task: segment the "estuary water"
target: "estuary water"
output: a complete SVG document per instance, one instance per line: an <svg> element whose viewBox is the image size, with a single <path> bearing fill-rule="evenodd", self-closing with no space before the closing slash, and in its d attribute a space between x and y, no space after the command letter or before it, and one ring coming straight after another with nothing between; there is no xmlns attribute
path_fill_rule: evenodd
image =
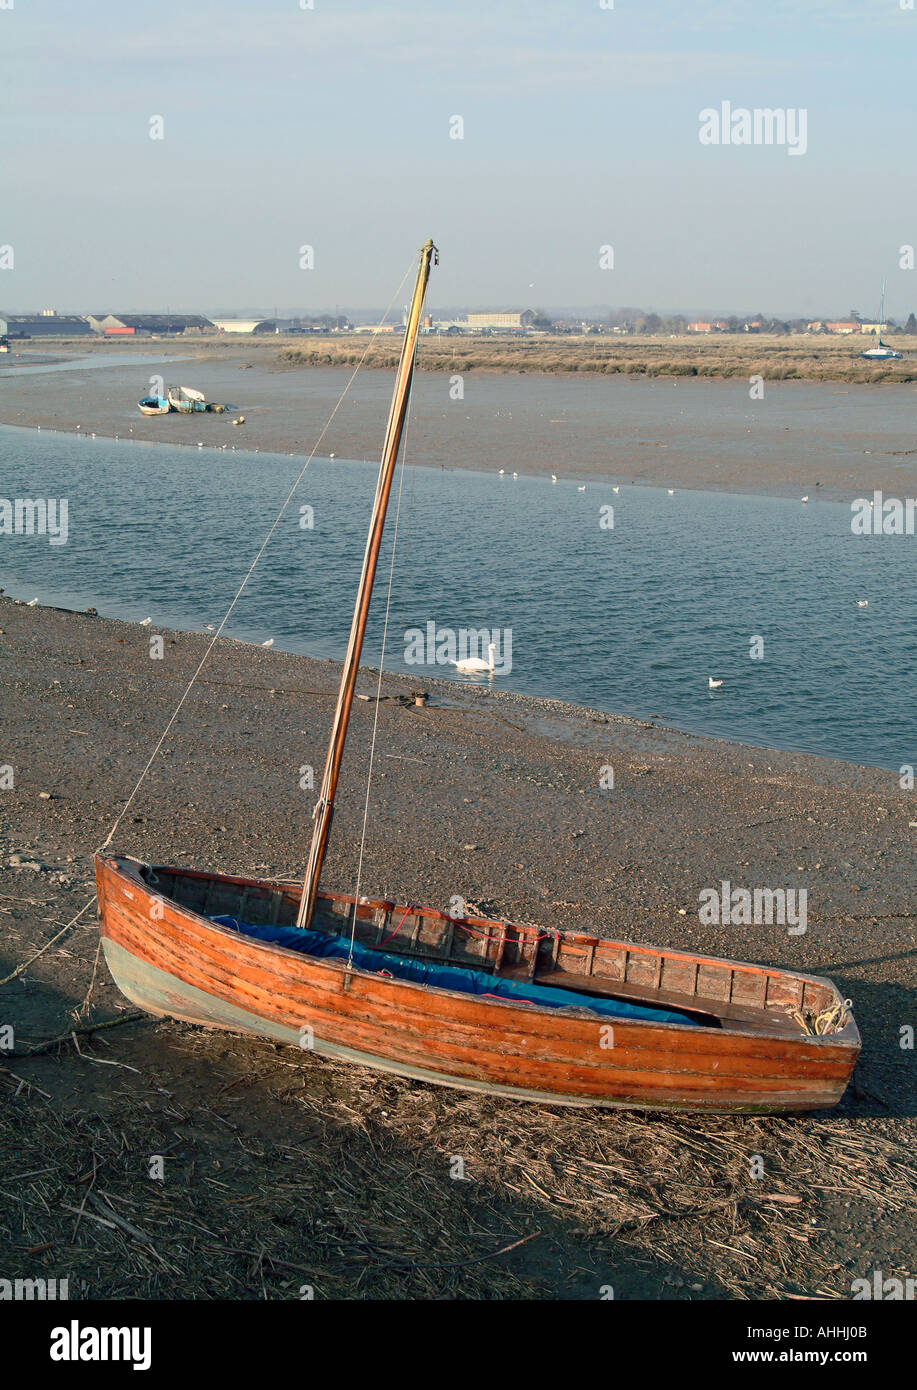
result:
<svg viewBox="0 0 917 1390"><path fill-rule="evenodd" d="M493 629L503 658L511 641L511 666L479 683L660 721L686 730L763 746L811 752L894 769L917 760L914 689L917 661L916 536L853 535L850 505L831 502L667 489L562 480L413 466L397 477L364 655L366 665L378 665L399 488L401 500L385 666L423 686L430 677L461 679L450 666L405 664L408 631ZM12 596L77 608L93 606L105 615L198 631L219 623L303 462L283 455L114 441L1 427L0 499L67 498L67 543L52 545L47 535L0 534L0 585ZM375 486L376 466L358 461L315 459L227 626L227 636L319 657L343 657ZM711 692L708 677L724 682Z"/></svg>

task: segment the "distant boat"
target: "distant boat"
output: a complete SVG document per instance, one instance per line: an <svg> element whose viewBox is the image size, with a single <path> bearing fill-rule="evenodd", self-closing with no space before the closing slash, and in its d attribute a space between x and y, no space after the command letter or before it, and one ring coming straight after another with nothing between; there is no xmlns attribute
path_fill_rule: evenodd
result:
<svg viewBox="0 0 917 1390"><path fill-rule="evenodd" d="M883 278L876 346L863 352L859 356L863 359L874 361L881 361L895 359L902 359L903 354L883 343L881 336L882 330L885 326L885 311L886 281Z"/></svg>
<svg viewBox="0 0 917 1390"><path fill-rule="evenodd" d="M138 407L143 414L148 416L163 415L170 412L170 404L168 399L164 397L151 395L143 398L138 403Z"/></svg>
<svg viewBox="0 0 917 1390"><path fill-rule="evenodd" d="M168 402L172 409L180 413L204 412L207 408L206 398L203 393L197 390L183 386L176 387L172 386L168 388Z"/></svg>

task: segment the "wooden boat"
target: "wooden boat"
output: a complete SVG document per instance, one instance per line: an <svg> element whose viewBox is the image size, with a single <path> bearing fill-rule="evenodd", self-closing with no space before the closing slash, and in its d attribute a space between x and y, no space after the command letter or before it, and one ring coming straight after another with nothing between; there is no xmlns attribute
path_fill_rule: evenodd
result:
<svg viewBox="0 0 917 1390"><path fill-rule="evenodd" d="M149 396L142 399L138 402L138 407L143 414L149 416L153 416L162 415L170 413L170 405L167 398L156 396Z"/></svg>
<svg viewBox="0 0 917 1390"><path fill-rule="evenodd" d="M203 393L193 388L169 386L167 395L169 404L173 410L181 413L204 412L207 408L206 398Z"/></svg>
<svg viewBox="0 0 917 1390"><path fill-rule="evenodd" d="M432 908L319 890L319 886L385 516L407 408L424 295L435 249L430 241L423 247L399 365L358 594L319 796L305 880L301 885L146 864L133 857L100 851L95 861L105 960L124 995L151 1013L260 1036L422 1081L540 1102L693 1111L798 1111L832 1106L846 1089L861 1043L849 1006L831 981L786 970L477 917L451 916Z"/></svg>

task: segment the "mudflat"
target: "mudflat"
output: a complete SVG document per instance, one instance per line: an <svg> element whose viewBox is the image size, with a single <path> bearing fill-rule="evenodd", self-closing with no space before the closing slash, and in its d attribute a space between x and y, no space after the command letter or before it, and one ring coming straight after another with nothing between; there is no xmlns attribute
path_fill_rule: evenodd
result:
<svg viewBox="0 0 917 1390"><path fill-rule="evenodd" d="M285 1048L139 1015L117 992L100 957L90 865L170 718L210 638L0 599L2 826L0 833L0 1023L14 1030L0 1067L8 1180L0 1215L0 1260L6 1277L70 1277L72 1297L317 1297L596 1298L610 1285L618 1298L849 1297L853 1279L912 1274L917 1162L914 1156L915 1066L905 1031L915 1023L916 796L887 771L715 741L555 702L424 679L430 703L412 705L408 680L385 677L361 890L444 907L453 895L512 919L666 944L830 975L853 1001L865 1045L853 1084L835 1112L789 1119L590 1113L488 1099L406 1082ZM304 767L321 768L339 672L337 665L220 640L118 828L112 847L150 861L284 877L301 872L311 828L312 794L300 788ZM794 937L780 927L703 925L698 916L700 892L723 882L808 889L808 930ZM325 882L347 892L355 887L373 703L357 700ZM164 637L164 660L150 659L150 635ZM374 695L377 676L365 670L357 690ZM614 790L602 790L601 769L614 767Z"/></svg>
<svg viewBox="0 0 917 1390"><path fill-rule="evenodd" d="M529 349L465 342L436 351L427 343L422 348L406 448L407 461L442 468L471 468L662 486L848 499L881 491L898 498L917 496L917 439L914 428L914 387L904 373L863 363L846 378L794 379L778 348L729 346L728 371L712 371L714 348L687 344L683 352L701 356L710 370L666 374L664 359L643 361L636 342L621 346L622 370L609 371L598 353L611 349L586 341L557 348L563 365L547 372L541 347L524 368L518 362ZM31 348L0 361L0 423L196 447L378 459L390 393L392 344L364 339L284 345L282 338L239 342L188 340L67 346L71 361L47 363L45 372L21 371L48 355ZM200 388L208 399L234 407L222 414L141 416L136 402L156 385L154 378ZM832 345L819 350L838 363L858 362L852 348Z"/></svg>

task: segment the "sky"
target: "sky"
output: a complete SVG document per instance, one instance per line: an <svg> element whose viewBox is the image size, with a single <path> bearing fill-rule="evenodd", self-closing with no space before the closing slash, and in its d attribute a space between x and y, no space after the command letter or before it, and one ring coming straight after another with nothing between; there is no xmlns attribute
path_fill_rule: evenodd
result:
<svg viewBox="0 0 917 1390"><path fill-rule="evenodd" d="M427 303L473 308L636 305L661 312L827 316L877 312L882 278L888 276L888 315L901 321L917 304L917 270L899 269L900 246L917 245L916 11L904 0L616 0L460 0L257 0L160 0L149 6L118 0L0 0L0 248L13 247L13 268L0 269L0 312L320 312L404 302L399 286L427 235L442 251ZM701 144L700 112L730 107L806 111L805 153L793 156L786 145ZM303 245L312 248L313 268L301 268Z"/></svg>

